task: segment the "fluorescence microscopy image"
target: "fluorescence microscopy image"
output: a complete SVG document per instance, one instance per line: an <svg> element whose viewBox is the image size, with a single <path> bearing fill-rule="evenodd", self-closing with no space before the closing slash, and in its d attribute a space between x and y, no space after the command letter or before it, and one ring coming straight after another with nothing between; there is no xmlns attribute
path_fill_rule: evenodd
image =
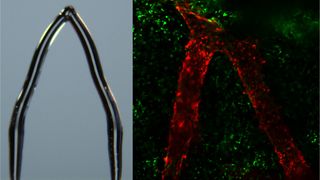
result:
<svg viewBox="0 0 320 180"><path fill-rule="evenodd" d="M319 179L319 58L319 22L318 11L319 3L315 1L262 1L195 0L159 1L137 0L133 2L134 12L133 47L134 107L133 127L134 178L139 179L261 179Z"/></svg>

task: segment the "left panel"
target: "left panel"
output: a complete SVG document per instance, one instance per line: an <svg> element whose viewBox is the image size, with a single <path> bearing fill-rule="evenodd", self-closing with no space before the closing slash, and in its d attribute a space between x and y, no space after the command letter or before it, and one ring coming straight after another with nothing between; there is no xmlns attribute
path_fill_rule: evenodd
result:
<svg viewBox="0 0 320 180"><path fill-rule="evenodd" d="M78 37L70 23L66 23L52 43L43 64L38 83L31 100L26 114L21 179L26 180L69 179L67 180L110 179L110 173L106 116L100 99L91 77L85 54ZM98 0L88 1L67 0L51 1L32 0L28 2L1 0L1 76L0 132L1 148L0 152L1 158L0 179L9 179L9 154L8 131L13 107L22 87L27 74L34 51L45 29L65 6L72 5L81 16L89 29L98 51L105 77L117 102L123 127L122 179L132 179L132 4L131 0L119 1L114 0L102 1Z"/></svg>

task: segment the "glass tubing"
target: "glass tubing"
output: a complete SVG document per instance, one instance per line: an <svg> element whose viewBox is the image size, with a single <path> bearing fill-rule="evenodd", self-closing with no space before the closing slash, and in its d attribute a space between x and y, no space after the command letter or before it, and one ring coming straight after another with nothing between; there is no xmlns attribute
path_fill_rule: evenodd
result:
<svg viewBox="0 0 320 180"><path fill-rule="evenodd" d="M109 87L105 78L96 47L87 27L80 16L72 6L66 6L58 15L55 19L47 28L43 34L35 51L24 83L21 91L17 98L12 114L9 130L9 152L10 176L11 180L20 180L22 161L24 134L25 117L32 95L37 84L37 81L48 49L53 42L55 38L63 27L65 23L69 21L74 29L80 40L84 50L90 71L91 76L93 80L103 106L107 119L108 147L111 176L112 180L120 180L122 171L122 142L123 130L117 105L114 97Z"/></svg>

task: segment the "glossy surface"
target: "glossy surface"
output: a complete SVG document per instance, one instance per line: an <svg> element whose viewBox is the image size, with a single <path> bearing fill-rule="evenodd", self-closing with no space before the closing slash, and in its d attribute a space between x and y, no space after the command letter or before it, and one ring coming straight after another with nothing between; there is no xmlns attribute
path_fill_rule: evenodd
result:
<svg viewBox="0 0 320 180"><path fill-rule="evenodd" d="M86 26L79 15L75 11L73 7L67 6L56 18L49 26L43 35L36 50L26 79L21 92L19 95L13 111L11 123L9 131L10 147L10 173L11 179L20 179L22 163L22 155L24 136L25 114L27 110L29 102L36 86L41 67L48 49L65 22L70 21L78 36L81 42L85 52L93 81L98 92L104 108L107 117L108 133L109 154L111 173L112 179L121 179L122 143L122 127L117 106L110 89L104 77L102 69L96 48L89 32Z"/></svg>

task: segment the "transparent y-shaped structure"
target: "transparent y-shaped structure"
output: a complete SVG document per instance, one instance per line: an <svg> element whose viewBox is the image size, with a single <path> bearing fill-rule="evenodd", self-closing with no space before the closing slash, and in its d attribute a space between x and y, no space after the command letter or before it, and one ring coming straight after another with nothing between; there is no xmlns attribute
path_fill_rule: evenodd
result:
<svg viewBox="0 0 320 180"><path fill-rule="evenodd" d="M72 6L66 6L48 27L42 36L33 56L31 64L21 91L16 100L11 118L11 123L9 129L9 150L10 176L11 180L19 180L21 173L23 149L25 118L29 103L37 83L46 54L50 46L66 22L70 22L80 40L84 50L90 71L91 76L93 80L103 106L107 119L108 145L109 157L112 180L121 180L122 162L122 142L123 130L117 105L114 97L109 87L105 78L96 47L87 27L79 15Z"/></svg>

